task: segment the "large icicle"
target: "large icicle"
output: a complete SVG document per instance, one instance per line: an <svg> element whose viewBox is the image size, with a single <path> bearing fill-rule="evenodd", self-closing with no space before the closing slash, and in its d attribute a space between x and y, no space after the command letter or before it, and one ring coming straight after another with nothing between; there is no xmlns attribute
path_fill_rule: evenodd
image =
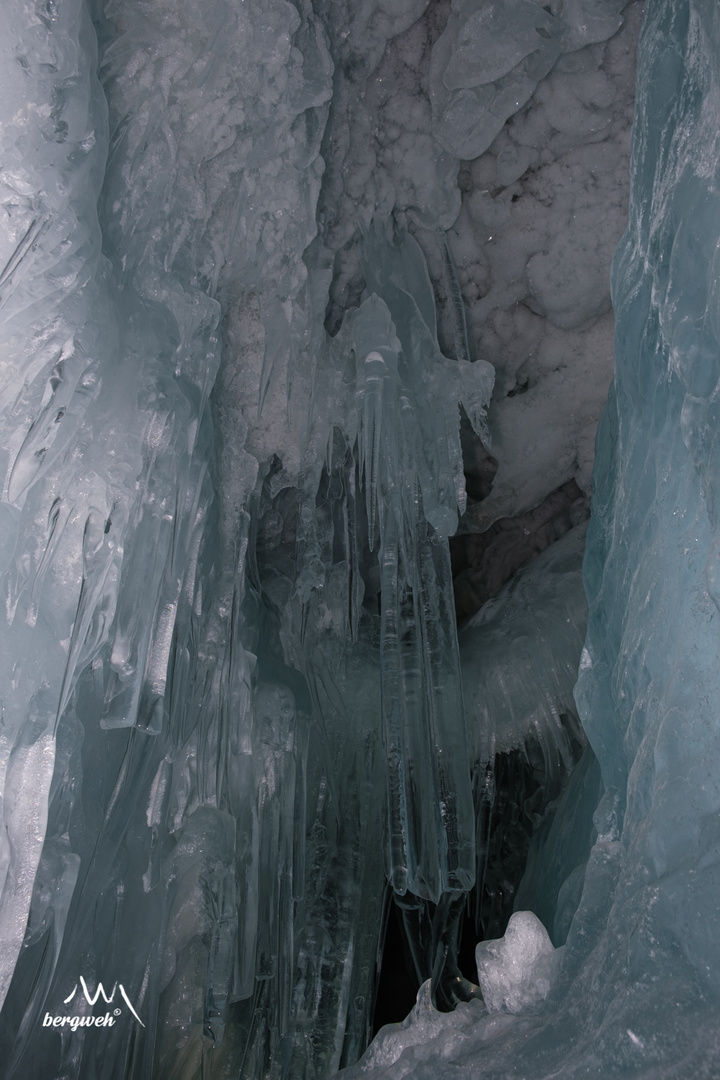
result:
<svg viewBox="0 0 720 1080"><path fill-rule="evenodd" d="M365 494L363 519L356 518L355 549L377 550L377 593L380 610L379 654L388 805L388 873L397 892L411 891L437 903L442 892L470 888L474 875L474 826L447 537L455 529L465 498L459 430L459 404L463 402L477 427L485 435L483 406L490 397L493 374L488 364L445 359L437 345L434 303L424 259L416 242L404 230L375 220L365 236L363 269L367 292L360 306L347 314L316 378L322 389L315 401L315 421L305 466L304 553L300 581L328 582L330 566L310 572L310 553L321 551L313 510L326 457L323 440L333 441L330 424L338 427ZM366 604L375 598L366 590Z"/></svg>

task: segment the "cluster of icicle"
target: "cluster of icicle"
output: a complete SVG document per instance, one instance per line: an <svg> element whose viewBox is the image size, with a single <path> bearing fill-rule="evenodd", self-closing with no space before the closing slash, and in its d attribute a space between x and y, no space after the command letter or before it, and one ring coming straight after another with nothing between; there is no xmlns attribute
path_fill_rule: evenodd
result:
<svg viewBox="0 0 720 1080"><path fill-rule="evenodd" d="M96 76L95 31L81 0L0 16L1 186L8 212L2 291L3 373L0 438L5 474L0 520L7 617L0 628L3 722L0 738L3 829L0 833L0 995L7 996L0 1033L7 1075L87 1075L123 1060L134 1075L200 1075L211 1067L254 1075L319 1076L357 1057L367 1043L386 882L429 901L471 886L476 873L475 824L447 543L465 506L458 405L482 437L493 371L468 359L462 304L446 251L458 359L445 358L438 347L432 289L418 244L391 220L372 224L364 239L365 295L331 340L322 329L330 272L310 252L333 70L322 25L307 5L265 0L253 4L109 3L100 26L102 90ZM81 974L91 984L121 982L145 1027L128 1024L37 1038L42 1015L63 1003ZM244 445L258 399L280 443L289 417L284 466ZM228 328L258 313L260 348L235 355ZM284 371L290 402L286 414L270 408Z"/></svg>

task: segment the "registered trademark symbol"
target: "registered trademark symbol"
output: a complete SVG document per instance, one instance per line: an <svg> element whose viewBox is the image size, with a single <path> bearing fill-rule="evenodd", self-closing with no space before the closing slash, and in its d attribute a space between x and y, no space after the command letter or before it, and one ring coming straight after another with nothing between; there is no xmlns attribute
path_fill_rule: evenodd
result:
<svg viewBox="0 0 720 1080"><path fill-rule="evenodd" d="M92 1010L100 996L108 1006L112 1002L117 989L136 1021L143 1027L145 1026L131 1002L122 984L114 983L108 996L102 983L98 983L94 995L90 991L82 975L79 980L84 997ZM90 1015L83 1017L54 1017L47 1013L43 1019L43 1027L58 1027L68 1024L73 1032L79 1027L106 1026L112 1026L115 1022L109 1012L101 1016ZM77 991L77 984L63 1003L67 1005L74 997ZM121 1007L116 1007L113 1012L114 1018L122 1015Z"/></svg>

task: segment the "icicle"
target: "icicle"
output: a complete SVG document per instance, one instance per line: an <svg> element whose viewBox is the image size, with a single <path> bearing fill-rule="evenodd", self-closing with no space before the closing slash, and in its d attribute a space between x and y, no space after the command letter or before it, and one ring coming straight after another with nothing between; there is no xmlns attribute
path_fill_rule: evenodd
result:
<svg viewBox="0 0 720 1080"><path fill-rule="evenodd" d="M405 687L401 681L401 647L398 550L393 520L385 539L382 556L382 585L381 660L383 737L387 776L387 788L389 855L388 875L396 892L402 895L407 891L410 872L408 844L408 815L405 771L407 762L404 731Z"/></svg>
<svg viewBox="0 0 720 1080"><path fill-rule="evenodd" d="M443 275L448 299L456 358L461 361L468 362L472 360L470 352L465 308L446 231L438 229L437 233L443 256Z"/></svg>
<svg viewBox="0 0 720 1080"><path fill-rule="evenodd" d="M383 415L383 392L386 373L386 365L381 355L373 350L364 359L363 411L361 424L360 447L362 477L364 481L367 513L369 525L369 541L371 551L374 545L376 510L378 499L378 475L380 464L380 455Z"/></svg>

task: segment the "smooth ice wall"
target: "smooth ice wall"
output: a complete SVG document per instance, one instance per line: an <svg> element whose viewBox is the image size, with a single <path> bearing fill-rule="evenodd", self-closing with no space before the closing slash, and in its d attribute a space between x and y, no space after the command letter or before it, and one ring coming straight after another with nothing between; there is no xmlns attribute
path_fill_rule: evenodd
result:
<svg viewBox="0 0 720 1080"><path fill-rule="evenodd" d="M703 1020L717 1010L720 979L718 820L720 777L718 562L718 395L720 391L720 189L720 12L713 2L649 3L640 47L629 226L613 263L613 299L616 315L616 374L597 442L594 505L584 572L591 616L576 694L583 721L600 762L608 799L617 798L617 823L622 855L611 925L624 926L622 950L601 965L601 974L643 1003L648 1054L671 1046L660 1009L664 999L673 1017L686 1014L685 1035L696 1047L712 1033Z"/></svg>

